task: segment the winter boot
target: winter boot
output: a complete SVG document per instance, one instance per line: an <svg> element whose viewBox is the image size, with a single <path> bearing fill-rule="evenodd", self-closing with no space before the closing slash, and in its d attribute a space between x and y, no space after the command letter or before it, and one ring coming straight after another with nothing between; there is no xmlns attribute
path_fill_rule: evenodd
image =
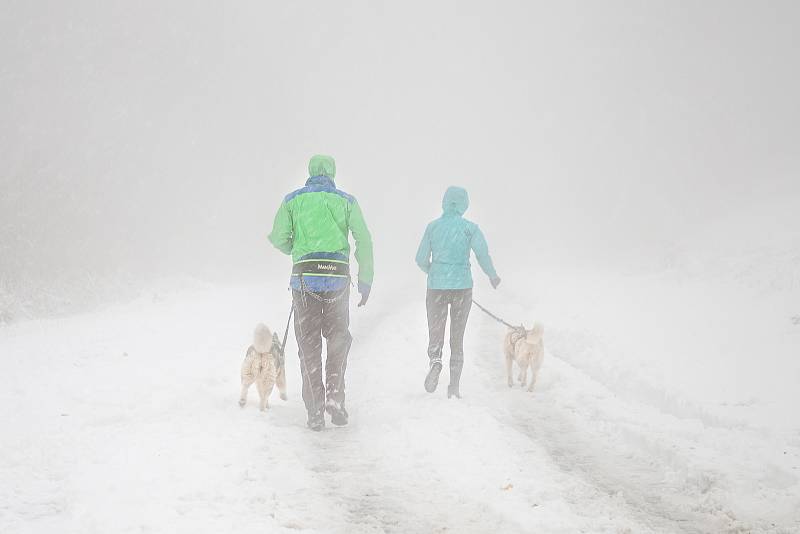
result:
<svg viewBox="0 0 800 534"><path fill-rule="evenodd" d="M332 400L327 400L325 409L331 417L332 424L339 426L344 426L348 424L348 413L345 408L343 403L339 404Z"/></svg>
<svg viewBox="0 0 800 534"><path fill-rule="evenodd" d="M324 411L320 411L313 414L309 414L307 424L308 428L313 431L318 432L324 430L325 424Z"/></svg>
<svg viewBox="0 0 800 534"><path fill-rule="evenodd" d="M450 384L448 387L448 399L454 396L459 399L461 398L460 392L459 390L460 378L463 366L463 359L454 360L451 356L450 365Z"/></svg>
<svg viewBox="0 0 800 534"><path fill-rule="evenodd" d="M425 380L424 385L425 389L428 393L432 393L436 390L438 383L440 373L442 369L442 363L440 358L431 359L430 368Z"/></svg>

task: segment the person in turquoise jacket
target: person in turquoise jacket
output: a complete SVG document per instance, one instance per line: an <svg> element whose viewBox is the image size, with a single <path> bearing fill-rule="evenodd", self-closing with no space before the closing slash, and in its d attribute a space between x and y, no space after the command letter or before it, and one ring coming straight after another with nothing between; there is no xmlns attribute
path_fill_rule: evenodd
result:
<svg viewBox="0 0 800 534"><path fill-rule="evenodd" d="M460 187L451 186L446 191L442 203L443 215L428 225L423 236L416 255L416 263L427 276L427 288L426 303L429 332L428 356L430 361L428 373L425 380L425 389L430 393L435 392L442 367L442 351L448 312L450 316L450 384L448 388L448 398L453 396L460 398L459 384L463 363L463 339L472 302L473 282L470 263L470 250L474 253L480 267L489 278L492 286L496 289L500 282L489 253L487 242L478 225L462 217L470 204L467 191Z"/></svg>

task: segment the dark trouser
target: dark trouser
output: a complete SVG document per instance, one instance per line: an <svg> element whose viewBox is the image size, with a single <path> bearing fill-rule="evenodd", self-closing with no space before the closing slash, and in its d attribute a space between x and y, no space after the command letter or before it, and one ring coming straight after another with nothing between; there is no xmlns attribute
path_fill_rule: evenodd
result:
<svg viewBox="0 0 800 534"><path fill-rule="evenodd" d="M446 323L449 311L451 323L450 328L450 375L451 385L458 385L463 364L463 357L464 353L463 344L464 335L472 303L472 289L455 289L447 290L427 289L426 303L429 333L428 355L431 360L441 359Z"/></svg>
<svg viewBox="0 0 800 534"><path fill-rule="evenodd" d="M326 400L342 405L345 399L345 373L348 355L352 340L349 330L349 287L342 291L317 293L323 299L338 299L334 302L320 302L311 294L304 295L298 291L292 291L295 310L294 323L299 352L302 380L302 396L309 415L317 414L323 411ZM327 341L327 355L325 367L325 385L322 379L322 336Z"/></svg>

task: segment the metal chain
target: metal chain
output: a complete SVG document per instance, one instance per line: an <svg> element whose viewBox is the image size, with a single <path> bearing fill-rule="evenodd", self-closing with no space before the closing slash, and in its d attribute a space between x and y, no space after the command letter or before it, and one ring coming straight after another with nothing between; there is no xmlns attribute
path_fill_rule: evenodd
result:
<svg viewBox="0 0 800 534"><path fill-rule="evenodd" d="M313 298L319 302L324 303L331 304L336 302L340 300L347 293L346 289L341 291L339 295L335 297L331 298L325 298L318 294L312 291L308 290L304 279L302 275L300 275L300 279L301 293L304 296L309 295Z"/></svg>
<svg viewBox="0 0 800 534"><path fill-rule="evenodd" d="M308 295L319 302L326 303L334 303L341 299L344 295L344 291L337 296L333 298L325 298L318 294L310 291L306 291L305 295Z"/></svg>

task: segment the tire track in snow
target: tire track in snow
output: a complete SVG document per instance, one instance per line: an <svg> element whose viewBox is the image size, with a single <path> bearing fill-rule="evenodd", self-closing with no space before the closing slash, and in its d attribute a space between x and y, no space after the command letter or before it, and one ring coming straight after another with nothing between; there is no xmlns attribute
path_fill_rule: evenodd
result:
<svg viewBox="0 0 800 534"><path fill-rule="evenodd" d="M509 394L509 410L497 415L503 421L514 426L548 451L554 463L564 471L578 475L601 495L611 496L624 503L634 517L656 532L696 534L711 532L739 533L752 532L788 533L792 527L781 527L767 520L749 524L737 518L724 502L724 492L715 492L715 486L724 484L725 474L712 471L698 472L690 456L694 445L682 436L692 423L679 420L672 415L659 413L651 406L624 402L602 383L548 351L535 391L531 394L517 389L508 392L500 347L503 331L481 317L479 340L479 366L484 370L494 394ZM673 427L659 429L647 421L652 418ZM703 433L703 428L689 432Z"/></svg>

